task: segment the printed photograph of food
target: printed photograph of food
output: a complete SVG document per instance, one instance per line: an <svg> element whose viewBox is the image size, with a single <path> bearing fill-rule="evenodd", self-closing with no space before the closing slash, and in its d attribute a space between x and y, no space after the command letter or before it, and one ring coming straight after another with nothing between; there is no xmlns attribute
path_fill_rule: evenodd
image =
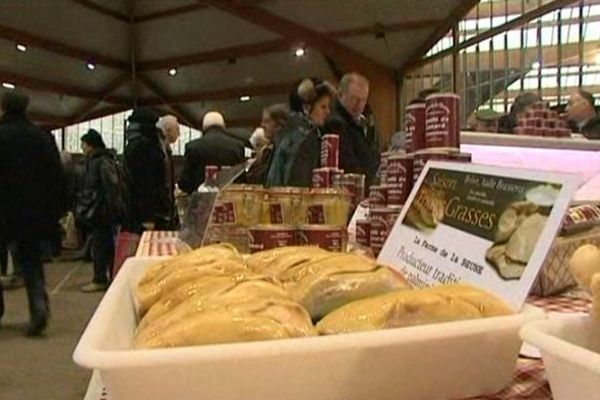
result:
<svg viewBox="0 0 600 400"><path fill-rule="evenodd" d="M443 191L433 188L426 184L422 184L418 194L412 203L407 213L404 223L409 225L420 231L426 231L435 229L444 217L446 204L445 195Z"/></svg>
<svg viewBox="0 0 600 400"><path fill-rule="evenodd" d="M500 277L506 280L520 279L532 255L537 243L548 220L548 216L558 195L559 191L556 187L549 185L539 185L527 191L525 195L525 200L512 203L501 214L497 226L494 243L486 253L486 261L495 268Z"/></svg>

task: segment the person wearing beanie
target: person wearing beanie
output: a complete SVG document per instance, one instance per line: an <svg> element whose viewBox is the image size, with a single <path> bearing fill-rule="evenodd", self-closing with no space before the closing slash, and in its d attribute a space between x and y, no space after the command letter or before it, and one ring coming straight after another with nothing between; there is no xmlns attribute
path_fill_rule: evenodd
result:
<svg viewBox="0 0 600 400"><path fill-rule="evenodd" d="M308 78L301 81L290 98L290 112L285 126L279 134L265 183L266 187L281 186L287 186L310 187L312 183L312 170L318 168L320 163L320 142L321 130L330 112L330 104L336 96L336 91L332 84L317 78Z"/></svg>
<svg viewBox="0 0 600 400"><path fill-rule="evenodd" d="M186 145L184 155L184 166L178 182L179 188L183 191L189 194L197 190L200 185L204 182L205 168L208 164L220 167L225 166L232 166L240 163L245 160L244 153L245 141L241 138L231 133L227 130L224 118L222 114L216 111L212 111L205 114L202 124L203 132L202 137L191 141Z"/></svg>
<svg viewBox="0 0 600 400"><path fill-rule="evenodd" d="M52 136L29 121L27 115L28 97L17 91L10 91L5 93L0 101L1 110L0 127L0 231L1 241L10 244L15 263L19 265L25 282L30 317L26 332L30 336L38 336L44 333L49 317L49 303L45 285L45 278L42 260L42 242L53 238L57 224L65 209L65 181L57 147ZM4 302L0 286L0 318L2 318Z"/></svg>
<svg viewBox="0 0 600 400"><path fill-rule="evenodd" d="M109 277L114 258L116 226L122 218L124 211L124 207L115 157L111 151L107 149L100 133L93 129L89 129L81 138L81 146L86 162L82 188L78 194L75 209L75 216L79 224L89 230L93 265L93 280L80 288L86 293L106 290L109 283Z"/></svg>
<svg viewBox="0 0 600 400"><path fill-rule="evenodd" d="M126 145L124 153L125 166L129 180L131 201L123 227L127 231L138 234L145 230L172 230L176 228L176 222L174 218L174 200L169 179L169 155L164 142L163 133L157 125L159 118L155 111L149 108L142 107L135 109L128 119L128 125L126 131Z"/></svg>

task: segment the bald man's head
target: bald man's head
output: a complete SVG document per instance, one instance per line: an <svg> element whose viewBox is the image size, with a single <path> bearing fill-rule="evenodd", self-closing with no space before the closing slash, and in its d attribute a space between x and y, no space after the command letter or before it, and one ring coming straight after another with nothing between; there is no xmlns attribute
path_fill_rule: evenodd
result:
<svg viewBox="0 0 600 400"><path fill-rule="evenodd" d="M169 144L174 144L178 139L180 135L180 127L178 121L176 117L172 115L166 115L161 117L157 123L157 127L162 131L166 139Z"/></svg>

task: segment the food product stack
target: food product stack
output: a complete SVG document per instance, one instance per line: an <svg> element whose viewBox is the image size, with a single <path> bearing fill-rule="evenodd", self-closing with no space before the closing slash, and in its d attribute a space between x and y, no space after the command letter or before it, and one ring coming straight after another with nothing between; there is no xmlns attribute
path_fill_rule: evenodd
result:
<svg viewBox="0 0 600 400"><path fill-rule="evenodd" d="M521 135L547 137L571 137L571 131L566 120L560 118L556 111L550 110L546 102L536 102L531 106L531 110L526 112L525 116L518 119L518 125L514 130L515 135Z"/></svg>
<svg viewBox="0 0 600 400"><path fill-rule="evenodd" d="M356 240L358 244L371 248L375 256L378 255L413 187L428 161L471 162L471 153L460 153L459 96L451 93L441 93L428 96L425 102L408 105L406 112L406 152L382 152L379 176L380 185L371 186L368 201L364 204L369 207L369 218L357 222L356 229Z"/></svg>

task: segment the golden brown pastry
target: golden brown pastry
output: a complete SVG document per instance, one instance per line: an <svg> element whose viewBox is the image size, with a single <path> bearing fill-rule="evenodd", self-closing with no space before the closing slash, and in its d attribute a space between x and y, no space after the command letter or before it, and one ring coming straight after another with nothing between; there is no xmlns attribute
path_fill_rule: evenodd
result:
<svg viewBox="0 0 600 400"><path fill-rule="evenodd" d="M353 302L341 307L324 317L317 325L318 332L324 335L328 334L345 333L402 327L427 324L497 316L508 315L513 313L510 307L494 295L469 285L461 284L439 286L420 290L407 290L397 291Z"/></svg>

